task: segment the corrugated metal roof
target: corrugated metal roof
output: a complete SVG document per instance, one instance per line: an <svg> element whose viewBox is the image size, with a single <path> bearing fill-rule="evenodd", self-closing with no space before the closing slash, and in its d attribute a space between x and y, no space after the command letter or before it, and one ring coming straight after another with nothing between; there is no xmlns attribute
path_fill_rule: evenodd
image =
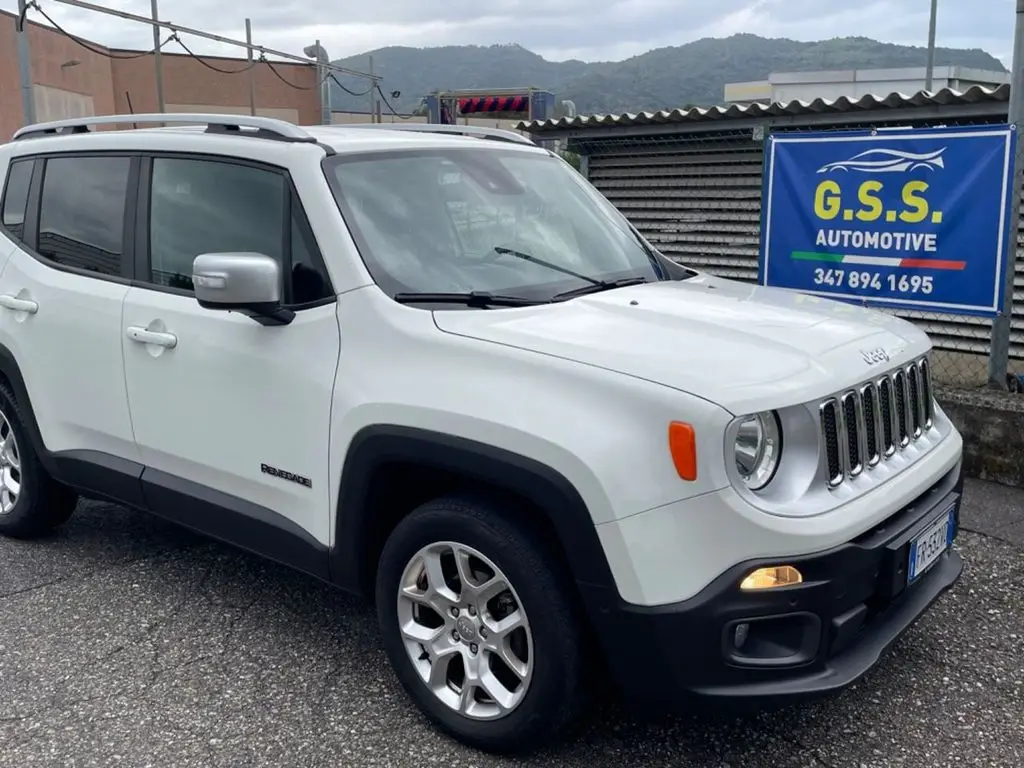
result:
<svg viewBox="0 0 1024 768"><path fill-rule="evenodd" d="M753 104L743 105L733 104L700 108L664 110L659 112L625 113L618 115L590 115L519 123L517 128L534 133L565 129L703 122L723 120L768 118L831 113L837 114L862 111L919 107L967 105L988 102L1009 102L1010 85L1004 84L994 88L974 86L962 92L947 88L933 93L922 91L912 95L893 93L883 98L869 94L855 100L844 96L833 99L816 99L812 101L793 100L787 103Z"/></svg>

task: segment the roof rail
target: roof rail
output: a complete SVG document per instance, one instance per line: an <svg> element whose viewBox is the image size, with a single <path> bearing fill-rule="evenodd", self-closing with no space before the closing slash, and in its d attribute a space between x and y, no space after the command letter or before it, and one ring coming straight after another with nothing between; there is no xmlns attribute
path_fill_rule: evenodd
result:
<svg viewBox="0 0 1024 768"><path fill-rule="evenodd" d="M480 126L444 124L412 123L354 123L352 124L335 124L329 127L342 128L373 128L387 130L401 130L415 132L460 135L536 146L534 141L527 137L509 130Z"/></svg>
<svg viewBox="0 0 1024 768"><path fill-rule="evenodd" d="M67 119L25 126L15 132L11 140L20 140L52 135L83 133L88 133L93 125L154 123L173 124L206 124L206 133L235 134L285 141L316 143L316 139L297 125L278 119L259 116L197 113L159 113L155 114L130 114L93 116ZM242 132L244 128L256 130Z"/></svg>

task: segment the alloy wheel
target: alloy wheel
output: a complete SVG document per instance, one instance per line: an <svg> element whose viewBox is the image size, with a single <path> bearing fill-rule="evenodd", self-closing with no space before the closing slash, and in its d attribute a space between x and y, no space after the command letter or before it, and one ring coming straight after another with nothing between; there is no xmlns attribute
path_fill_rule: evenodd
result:
<svg viewBox="0 0 1024 768"><path fill-rule="evenodd" d="M472 720L495 720L505 717L520 705L529 687L533 671L533 639L528 618L508 577L489 559L474 548L454 542L440 542L424 547L411 558L403 573L397 598L398 623L407 653L421 680L443 704Z"/></svg>
<svg viewBox="0 0 1024 768"><path fill-rule="evenodd" d="M0 411L0 514L5 515L10 513L16 504L20 495L22 482L20 459L17 441L9 421L4 414Z"/></svg>

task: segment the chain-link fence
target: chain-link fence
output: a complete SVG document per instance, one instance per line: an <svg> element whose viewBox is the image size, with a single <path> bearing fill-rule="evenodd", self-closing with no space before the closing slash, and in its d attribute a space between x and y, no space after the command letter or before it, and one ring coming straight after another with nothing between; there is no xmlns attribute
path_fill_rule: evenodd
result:
<svg viewBox="0 0 1024 768"><path fill-rule="evenodd" d="M567 148L582 155L582 170L594 185L666 256L716 275L752 283L758 280L765 136L750 127L725 129L703 123L655 127L660 133L617 136L611 131L589 137L590 131L579 131L567 144ZM885 310L912 321L928 333L934 343L933 375L940 386L973 389L988 387L991 319L919 311ZM1018 391L1016 373L1024 374L1024 269L1021 247L1024 242L1018 225L1014 312L1009 352L1009 389ZM939 124L947 126L1005 122L1005 114L971 119L888 123L882 119L871 125L857 124L857 128ZM838 114L835 125L771 127L769 132L779 135L798 131L851 130Z"/></svg>

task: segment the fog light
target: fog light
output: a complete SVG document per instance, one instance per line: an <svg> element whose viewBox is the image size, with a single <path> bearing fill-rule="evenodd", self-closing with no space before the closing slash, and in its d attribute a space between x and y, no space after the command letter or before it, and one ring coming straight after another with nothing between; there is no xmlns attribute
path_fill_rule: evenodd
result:
<svg viewBox="0 0 1024 768"><path fill-rule="evenodd" d="M803 579L802 575L794 566L785 565L757 569L744 578L740 585L741 589L746 591L766 589L793 585L802 583Z"/></svg>
<svg viewBox="0 0 1024 768"><path fill-rule="evenodd" d="M735 626L734 637L734 645L736 649L741 649L745 643L749 634L750 625L746 623L742 623Z"/></svg>

